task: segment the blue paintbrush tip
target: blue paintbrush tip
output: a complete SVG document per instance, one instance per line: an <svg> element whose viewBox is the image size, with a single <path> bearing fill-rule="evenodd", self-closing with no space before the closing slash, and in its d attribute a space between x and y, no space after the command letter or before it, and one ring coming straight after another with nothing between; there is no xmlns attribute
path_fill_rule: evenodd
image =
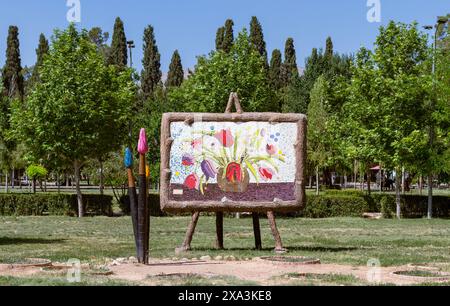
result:
<svg viewBox="0 0 450 306"><path fill-rule="evenodd" d="M133 164L133 159L132 152L131 152L130 148L126 148L125 151L124 160L124 164L126 168L132 168Z"/></svg>

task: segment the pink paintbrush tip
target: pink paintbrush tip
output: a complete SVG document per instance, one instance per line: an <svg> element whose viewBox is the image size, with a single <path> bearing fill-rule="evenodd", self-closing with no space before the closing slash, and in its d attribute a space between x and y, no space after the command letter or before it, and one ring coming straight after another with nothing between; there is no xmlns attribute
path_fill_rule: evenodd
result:
<svg viewBox="0 0 450 306"><path fill-rule="evenodd" d="M140 154L144 154L148 153L149 149L147 139L146 132L144 128L142 128L140 132L140 135L138 145L138 151Z"/></svg>

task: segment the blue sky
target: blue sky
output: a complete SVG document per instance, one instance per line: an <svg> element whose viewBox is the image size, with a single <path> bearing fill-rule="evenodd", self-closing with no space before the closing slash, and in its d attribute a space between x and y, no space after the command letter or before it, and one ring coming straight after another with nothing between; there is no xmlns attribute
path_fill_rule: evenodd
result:
<svg viewBox="0 0 450 306"><path fill-rule="evenodd" d="M134 55L135 68L141 69L142 49L142 37L145 26L151 24L155 27L157 43L162 57L162 70L166 72L173 50L179 49L185 68L195 66L196 56L206 54L213 49L216 30L229 17L235 21L235 31L248 27L251 16L256 15L262 24L269 53L276 48L283 49L286 37L294 37L299 66L304 66L304 58L310 54L312 47L323 47L327 36L332 36L336 51L342 53L353 52L362 46L372 47L380 25L384 25L391 19L403 22L418 21L421 25L433 23L437 15L443 15L450 12L450 0L381 0L381 23L369 23L366 17L368 9L366 0L346 0L342 1L328 0L225 0L220 1L208 0L167 0L163 1L147 0L81 0L81 27L88 28L99 25L106 31L112 32L115 17L120 16L124 21L127 38L135 40L137 48ZM0 65L4 65L7 33L9 25L18 25L20 32L22 65L33 65L35 61L35 50L40 32L50 37L54 28L64 28L68 26L66 0L20 0L10 1L2 0L0 6Z"/></svg>

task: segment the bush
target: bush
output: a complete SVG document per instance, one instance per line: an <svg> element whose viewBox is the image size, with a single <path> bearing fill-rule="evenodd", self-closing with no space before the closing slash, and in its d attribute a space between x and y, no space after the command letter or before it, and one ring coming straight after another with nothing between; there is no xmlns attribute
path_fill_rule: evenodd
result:
<svg viewBox="0 0 450 306"><path fill-rule="evenodd" d="M310 218L319 218L342 217L360 217L364 212L368 211L368 204L363 197L353 196L348 196L326 195L322 196L308 196L306 208L300 214L300 216Z"/></svg>
<svg viewBox="0 0 450 306"><path fill-rule="evenodd" d="M396 214L396 208L395 197L387 196L381 198L381 211L383 218L393 218Z"/></svg>
<svg viewBox="0 0 450 306"><path fill-rule="evenodd" d="M150 209L150 215L157 217L162 216L165 214L161 211L160 204L160 199L159 194L151 193L148 198L149 202L148 204ZM124 215L130 215L130 206L128 194L120 197L120 200L119 205L121 210Z"/></svg>
<svg viewBox="0 0 450 306"><path fill-rule="evenodd" d="M0 216L34 216L53 215L78 216L78 208L76 195L72 194L60 194L40 193L38 194L0 194ZM112 215L112 196L102 195L83 195L83 199L87 216L88 215Z"/></svg>

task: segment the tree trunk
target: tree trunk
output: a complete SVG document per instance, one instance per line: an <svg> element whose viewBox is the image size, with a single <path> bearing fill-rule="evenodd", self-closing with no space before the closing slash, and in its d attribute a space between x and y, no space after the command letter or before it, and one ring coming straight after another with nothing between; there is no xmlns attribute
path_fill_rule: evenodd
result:
<svg viewBox="0 0 450 306"><path fill-rule="evenodd" d="M401 183L402 193L404 196L405 192L405 169L406 168L402 167L402 178Z"/></svg>
<svg viewBox="0 0 450 306"><path fill-rule="evenodd" d="M344 178L344 189L347 189L347 173L345 173Z"/></svg>
<svg viewBox="0 0 450 306"><path fill-rule="evenodd" d="M316 170L316 195L319 195L320 191L319 176L319 168L317 165Z"/></svg>
<svg viewBox="0 0 450 306"><path fill-rule="evenodd" d="M9 185L8 178L8 169L5 174L5 192L8 193L9 191L9 187L8 183Z"/></svg>
<svg viewBox="0 0 450 306"><path fill-rule="evenodd" d="M431 175L429 175L428 180L428 210L427 217L428 219L432 219L432 214L433 196L433 176Z"/></svg>
<svg viewBox="0 0 450 306"><path fill-rule="evenodd" d="M77 197L78 207L78 214L79 218L85 217L84 216L85 214L84 209L82 195L80 185L80 172L81 166L79 162L77 161L74 162L75 181Z"/></svg>
<svg viewBox="0 0 450 306"><path fill-rule="evenodd" d="M36 192L36 178L33 178L32 182L33 194L37 193Z"/></svg>
<svg viewBox="0 0 450 306"><path fill-rule="evenodd" d="M309 176L309 188L312 189L312 176Z"/></svg>
<svg viewBox="0 0 450 306"><path fill-rule="evenodd" d="M420 175L419 180L419 194L422 195L423 193L423 179L422 175Z"/></svg>
<svg viewBox="0 0 450 306"><path fill-rule="evenodd" d="M396 215L398 219L401 219L401 198L400 194L401 182L401 176L400 178L401 173L398 168L396 171L396 188L395 186L396 192Z"/></svg>
<svg viewBox="0 0 450 306"><path fill-rule="evenodd" d="M61 186L60 181L60 175L61 174L57 173L57 183L56 181L57 185L57 190L59 195L60 193L60 184Z"/></svg>
<svg viewBox="0 0 450 306"><path fill-rule="evenodd" d="M370 196L371 192L371 171L369 167L368 166L367 175L367 187L368 193Z"/></svg>
<svg viewBox="0 0 450 306"><path fill-rule="evenodd" d="M354 188L356 191L357 187L357 168L356 164L357 162L355 159L354 164Z"/></svg>
<svg viewBox="0 0 450 306"><path fill-rule="evenodd" d="M104 162L100 161L100 195L104 195L104 177L103 173L104 175L103 163Z"/></svg>
<svg viewBox="0 0 450 306"><path fill-rule="evenodd" d="M15 169L13 168L11 172L11 188L14 189L15 187Z"/></svg>

